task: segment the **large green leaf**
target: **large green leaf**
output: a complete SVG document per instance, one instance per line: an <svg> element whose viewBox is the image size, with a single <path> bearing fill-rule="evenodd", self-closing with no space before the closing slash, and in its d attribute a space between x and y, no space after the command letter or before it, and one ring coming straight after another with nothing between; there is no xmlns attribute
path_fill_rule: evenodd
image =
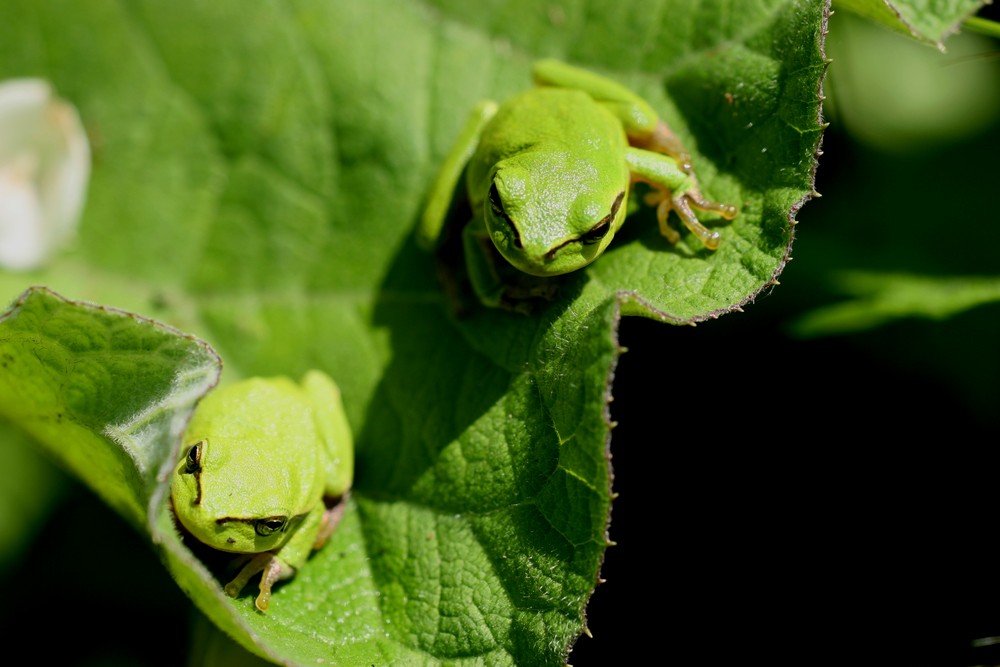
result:
<svg viewBox="0 0 1000 667"><path fill-rule="evenodd" d="M934 46L943 51L945 38L958 30L960 24L990 0L836 0L835 9L845 9L892 29L908 35L921 42Z"/></svg>
<svg viewBox="0 0 1000 667"><path fill-rule="evenodd" d="M828 54L834 63L828 80L826 109L834 125L841 125L853 135L873 147L916 154L972 136L990 126L1000 111L1000 61L982 56L995 48L989 39L967 31L948 38L947 53L928 48L915 41L890 32L850 14L837 12L831 19L831 33L826 45Z"/></svg>
<svg viewBox="0 0 1000 667"><path fill-rule="evenodd" d="M1000 278L979 276L941 277L919 276L903 274L880 274L861 271L842 274L837 281L837 286L855 299L813 310L800 318L791 326L795 334L805 337L842 334L865 330L903 318L916 317L941 320L972 308L1000 301Z"/></svg>
<svg viewBox="0 0 1000 667"><path fill-rule="evenodd" d="M94 177L78 246L37 276L0 275L0 290L12 297L33 282L82 298L157 317L208 341L226 361L227 375L298 374L316 366L340 384L358 445L355 493L343 525L292 581L278 587L267 616L253 610L251 594L232 601L174 531L162 490L141 474L108 499L149 532L179 584L214 622L257 653L287 664L339 663L560 664L585 625L584 609L599 575L612 496L607 406L617 354L617 322L623 312L681 323L709 319L741 306L774 281L788 257L794 214L809 195L822 126L818 115L827 4L812 0L692 1L579 7L518 2L485 7L465 3L237 2L190 3L0 0L0 76L47 76L62 96L76 103L94 141ZM473 103L484 96L501 99L528 85L531 61L551 55L612 75L646 95L691 148L706 196L740 204L740 217L721 228L724 245L714 254L685 239L675 248L663 241L650 214L639 214L600 261L566 279L557 299L533 317L481 308L455 319L428 256L418 252L410 237L430 178ZM152 384L117 408L116 419L156 405ZM20 425L26 415L16 401L5 411ZM101 312L56 300L76 316Z"/></svg>
<svg viewBox="0 0 1000 667"><path fill-rule="evenodd" d="M138 527L144 525L150 500L163 492L157 487L164 462L171 458L195 401L217 381L220 364L214 352L199 340L138 316L103 307L70 303L45 289L29 290L0 321L0 412L48 447L72 470L83 478L109 505Z"/></svg>

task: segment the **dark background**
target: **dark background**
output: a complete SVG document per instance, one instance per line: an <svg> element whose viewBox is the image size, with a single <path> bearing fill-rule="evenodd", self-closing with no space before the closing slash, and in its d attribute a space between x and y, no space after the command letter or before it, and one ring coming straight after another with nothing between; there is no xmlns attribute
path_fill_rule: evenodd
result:
<svg viewBox="0 0 1000 667"><path fill-rule="evenodd" d="M1000 213L997 206L1000 125L990 126L955 139L891 151L863 144L832 107L816 182L823 197L808 202L798 216L793 258L774 287L740 312L684 329L630 317L621 323L620 342L631 350L621 357L615 383L613 454L615 500L603 576L587 611L593 638L582 637L569 659L574 666L642 663L645 657L663 664L817 663L957 666L1000 665L1000 646L973 647L974 639L1000 635L1000 550L996 549L1000 487L1000 303L981 306L943 321L910 318L848 335L799 339L789 333L791 323L804 312L842 299L829 278L842 268L930 274L1000 276ZM851 83L836 54L826 88L832 99ZM944 67L982 66L944 56ZM1000 48L995 40L981 59L996 61ZM996 5L980 14L998 20ZM842 26L834 16L830 35Z"/></svg>

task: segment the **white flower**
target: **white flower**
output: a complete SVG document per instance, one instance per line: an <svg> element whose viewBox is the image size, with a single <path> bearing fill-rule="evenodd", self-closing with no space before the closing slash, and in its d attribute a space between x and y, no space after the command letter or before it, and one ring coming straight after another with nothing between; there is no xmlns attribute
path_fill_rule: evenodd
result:
<svg viewBox="0 0 1000 667"><path fill-rule="evenodd" d="M13 79L0 83L0 267L17 270L34 269L46 261L53 251L73 237L82 210L90 171L90 149L80 118L72 105L55 97L49 83L39 79Z"/></svg>

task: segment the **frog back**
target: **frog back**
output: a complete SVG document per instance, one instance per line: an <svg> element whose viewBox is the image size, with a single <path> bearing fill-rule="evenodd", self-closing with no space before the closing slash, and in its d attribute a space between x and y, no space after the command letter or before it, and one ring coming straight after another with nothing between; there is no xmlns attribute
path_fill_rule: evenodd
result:
<svg viewBox="0 0 1000 667"><path fill-rule="evenodd" d="M285 378L271 379L254 378L210 392L200 405L187 429L186 445L202 440L205 446L199 483L202 510L208 518L231 520L281 514L293 516L310 511L322 499L325 470L325 450L317 446L311 404L303 398L300 386Z"/></svg>
<svg viewBox="0 0 1000 667"><path fill-rule="evenodd" d="M545 157L542 161L568 161L586 165L597 174L617 174L627 182L628 172L624 162L624 154L628 141L623 127L613 114L585 93L577 90L551 87L540 87L527 90L504 103L485 127L477 149L469 163L467 181L470 198L474 204L483 201L496 168L509 159L532 154Z"/></svg>

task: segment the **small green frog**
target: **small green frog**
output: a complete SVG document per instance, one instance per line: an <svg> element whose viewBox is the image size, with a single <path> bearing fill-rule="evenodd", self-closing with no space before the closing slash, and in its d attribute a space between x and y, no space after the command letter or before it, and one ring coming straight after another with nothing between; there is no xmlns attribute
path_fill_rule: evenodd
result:
<svg viewBox="0 0 1000 667"><path fill-rule="evenodd" d="M263 571L256 606L262 613L268 609L273 583L292 576L313 550L324 544L340 520L353 477L353 440L341 402L339 389L327 375L316 370L307 372L299 385L286 377L246 379L211 391L199 404L187 428L181 458L173 476L171 489L174 514L186 530L201 542L217 550L244 555L245 562L237 576L224 587L226 593L235 598L253 576Z"/></svg>
<svg viewBox="0 0 1000 667"><path fill-rule="evenodd" d="M672 244L681 236L666 223L670 211L675 210L685 225L711 251L719 247L720 235L706 228L695 216L693 208L731 220L738 214L735 206L707 201L701 195L688 152L647 102L624 86L594 73L550 59L535 63L533 73L537 85L500 105L488 100L476 106L436 178L417 232L417 243L426 250L437 249L443 240L452 197L464 172L467 195L474 216L461 233L469 279L479 299L488 306L503 306L519 299L552 294L544 279L580 269L602 254L625 219L631 184L640 180L653 188L644 201L656 207L660 231ZM516 279L516 286L506 280L494 254L498 252L514 269L543 280Z"/></svg>

